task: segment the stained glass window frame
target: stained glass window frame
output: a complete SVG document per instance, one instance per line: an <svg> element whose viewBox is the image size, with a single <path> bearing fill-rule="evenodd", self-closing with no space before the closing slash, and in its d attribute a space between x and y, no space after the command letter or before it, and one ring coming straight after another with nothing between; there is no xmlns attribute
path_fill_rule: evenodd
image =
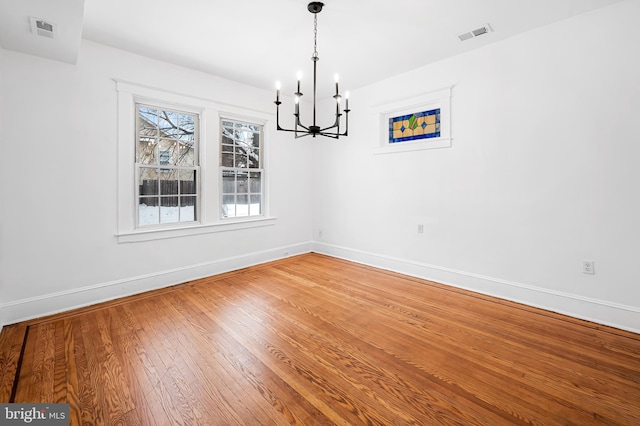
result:
<svg viewBox="0 0 640 426"><path fill-rule="evenodd" d="M450 124L450 114L451 86L431 92L428 92L414 97L399 101L382 104L376 107L376 112L379 117L379 146L374 149L374 154L382 154L451 147ZM424 131L415 132L416 124L422 127L424 122L422 117L435 116L435 120L425 125L423 131L430 123L435 125L433 129L429 128L428 133ZM413 126L412 131L403 131L401 135L393 129L394 123L401 123L400 126Z"/></svg>

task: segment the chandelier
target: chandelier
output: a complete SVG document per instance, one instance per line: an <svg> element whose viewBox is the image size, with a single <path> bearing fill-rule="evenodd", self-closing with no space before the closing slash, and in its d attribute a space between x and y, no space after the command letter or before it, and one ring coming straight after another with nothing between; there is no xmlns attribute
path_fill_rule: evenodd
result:
<svg viewBox="0 0 640 426"><path fill-rule="evenodd" d="M342 96L339 92L338 79L338 74L335 75L335 94L333 97L336 103L335 118L333 124L328 127L322 127L316 124L316 81L317 63L319 59L317 48L317 15L322 9L324 4L320 2L312 2L308 4L308 10L314 14L314 50L311 59L313 62L313 117L312 124L307 126L301 122L300 113L300 99L303 95L300 88L301 78L301 73L299 72L297 78L297 90L294 94L295 105L294 120L294 129L288 129L281 127L279 121L279 108L282 102L280 100L280 82L276 82L276 120L277 130L281 131L294 132L295 138L299 138L311 135L315 138L318 135L337 139L341 136L347 136L348 132L348 114L350 111L348 104L349 93L345 92L345 107L343 110L345 117L345 125L344 130L341 134L341 118L343 114L340 110L340 104L342 100Z"/></svg>

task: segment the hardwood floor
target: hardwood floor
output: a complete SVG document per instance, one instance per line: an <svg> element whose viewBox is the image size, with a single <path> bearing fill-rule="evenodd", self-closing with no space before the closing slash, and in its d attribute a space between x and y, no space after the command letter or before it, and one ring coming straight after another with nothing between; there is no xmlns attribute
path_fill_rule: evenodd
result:
<svg viewBox="0 0 640 426"><path fill-rule="evenodd" d="M307 254L59 315L5 327L0 336L0 393L2 402L69 402L72 425L232 425L329 424L434 425L640 425L640 335L611 328L405 276L315 254Z"/></svg>

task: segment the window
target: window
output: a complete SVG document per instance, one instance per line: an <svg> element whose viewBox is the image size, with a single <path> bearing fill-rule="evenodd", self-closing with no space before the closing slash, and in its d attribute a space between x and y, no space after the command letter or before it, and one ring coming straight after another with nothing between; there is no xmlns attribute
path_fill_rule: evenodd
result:
<svg viewBox="0 0 640 426"><path fill-rule="evenodd" d="M379 116L380 136L380 145L374 149L374 154L389 154L451 147L450 120L451 86L442 89L399 101L378 105L376 109Z"/></svg>
<svg viewBox="0 0 640 426"><path fill-rule="evenodd" d="M389 118L389 143L398 143L423 139L440 137L440 108L427 111L416 112L411 114L401 115Z"/></svg>
<svg viewBox="0 0 640 426"><path fill-rule="evenodd" d="M199 204L198 135L199 120L196 114L171 110L150 105L136 104L136 155L135 164L137 188L137 226L142 227L172 223L193 222L198 220L199 216L198 208Z"/></svg>
<svg viewBox="0 0 640 426"><path fill-rule="evenodd" d="M263 214L263 178L264 172L262 164L262 139L263 126L236 120L221 119L220 167L222 184L221 199L221 218L259 216Z"/></svg>
<svg viewBox="0 0 640 426"><path fill-rule="evenodd" d="M265 174L266 152L270 113L245 108L157 88L116 80L118 99L117 239L119 243L133 243L275 225L276 218L269 216L267 179Z"/></svg>

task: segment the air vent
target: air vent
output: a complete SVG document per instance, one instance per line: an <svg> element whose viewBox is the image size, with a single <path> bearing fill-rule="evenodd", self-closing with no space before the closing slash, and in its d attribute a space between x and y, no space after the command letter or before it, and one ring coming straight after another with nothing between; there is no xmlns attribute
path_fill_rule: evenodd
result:
<svg viewBox="0 0 640 426"><path fill-rule="evenodd" d="M33 17L30 17L31 27L32 33L41 36L50 38L54 38L56 30L56 24L52 23L45 20Z"/></svg>
<svg viewBox="0 0 640 426"><path fill-rule="evenodd" d="M492 28L489 24L485 24L485 25L481 27L468 32L463 33L458 35L457 37L458 37L460 41L464 41L492 32Z"/></svg>

